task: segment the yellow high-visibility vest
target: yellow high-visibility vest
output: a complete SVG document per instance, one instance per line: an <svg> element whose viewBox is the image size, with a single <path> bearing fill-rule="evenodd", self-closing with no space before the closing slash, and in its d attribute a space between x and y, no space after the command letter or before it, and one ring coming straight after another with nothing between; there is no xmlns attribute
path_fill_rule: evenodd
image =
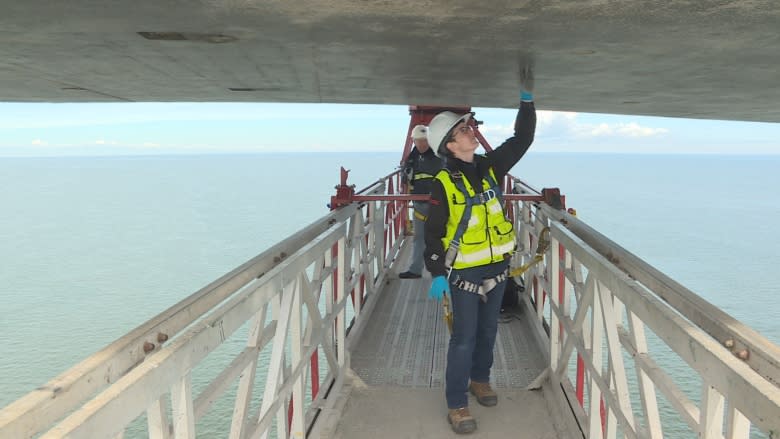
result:
<svg viewBox="0 0 780 439"><path fill-rule="evenodd" d="M482 178L483 194L480 204L474 204L467 227L460 240L457 256L452 264L452 268L459 269L480 266L504 260L504 255L513 251L516 245L514 232L512 223L506 219L500 197L487 179ZM445 168L434 177L442 183L449 208L449 216L445 235L442 240L445 251L449 249L465 211L466 205L466 196L456 185L453 178L460 178L463 182L469 197L475 197L476 193L467 178L459 174L453 177ZM493 181L497 181L491 167L489 171Z"/></svg>

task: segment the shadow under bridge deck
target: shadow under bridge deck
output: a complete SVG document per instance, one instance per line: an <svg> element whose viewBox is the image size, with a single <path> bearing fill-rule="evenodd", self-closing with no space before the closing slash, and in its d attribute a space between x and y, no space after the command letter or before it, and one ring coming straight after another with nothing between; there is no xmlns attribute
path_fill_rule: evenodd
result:
<svg viewBox="0 0 780 439"><path fill-rule="evenodd" d="M350 356L351 371L343 391L343 403L331 422L324 420L323 424L331 424L321 436L344 439L363 438L434 438L455 436L446 420L447 408L444 393L447 348L449 335L443 316L443 308L440 302L429 299L427 294L431 281L427 271L422 279L398 279L397 272L403 271L411 252L410 236L393 265L393 272L378 298L369 320ZM494 365L491 371L491 383L498 395L498 405L494 407L480 407L473 395L469 395L469 407L479 426L473 437L488 438L557 438L582 437L582 433L563 420L571 419L571 414L560 412L554 400L546 397L544 389L530 390L525 389L545 368L545 357L532 325L534 317L521 300L521 307L501 315L494 354Z"/></svg>

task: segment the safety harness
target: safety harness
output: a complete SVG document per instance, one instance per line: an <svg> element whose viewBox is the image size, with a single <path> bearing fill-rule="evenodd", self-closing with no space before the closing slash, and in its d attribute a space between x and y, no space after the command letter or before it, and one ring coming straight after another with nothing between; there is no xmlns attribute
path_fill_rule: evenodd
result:
<svg viewBox="0 0 780 439"><path fill-rule="evenodd" d="M490 171L486 177L490 188L486 191L470 196L468 191L463 181L464 175L460 172L448 172L456 188L464 195L466 206L453 238L449 245L448 249L445 256L445 266L450 270L457 256L461 238L467 229L471 216L473 206L478 205L483 205L494 198L498 198L499 203L503 204L503 194L500 187ZM508 273L506 269L495 277L485 279L479 284L463 279L459 275L453 280L453 285L462 290L480 295L482 301L486 302L487 298L486 294L493 290L496 286L507 279Z"/></svg>
<svg viewBox="0 0 780 439"><path fill-rule="evenodd" d="M487 302L487 294L495 288L499 284L508 278L507 270L504 270L503 272L492 278L484 279L480 285L463 279L459 276L453 281L453 285L462 290L472 293L478 294L483 302Z"/></svg>

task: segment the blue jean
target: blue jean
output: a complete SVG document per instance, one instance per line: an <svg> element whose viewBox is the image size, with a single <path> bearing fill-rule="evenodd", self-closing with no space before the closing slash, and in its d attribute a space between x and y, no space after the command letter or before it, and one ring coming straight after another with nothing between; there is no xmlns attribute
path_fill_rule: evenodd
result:
<svg viewBox="0 0 780 439"><path fill-rule="evenodd" d="M449 277L452 295L451 300L453 316L453 327L447 354L446 381L446 397L448 408L453 409L468 406L467 390L469 380L485 383L490 382L490 370L493 364L493 352L498 326L498 319L506 282L500 283L487 294L487 302L482 302L480 295L459 289L452 283L459 277L473 283L481 284L482 280L495 277L507 268L509 262L500 262L484 266L452 271Z"/></svg>
<svg viewBox="0 0 780 439"><path fill-rule="evenodd" d="M413 249L410 266L407 271L417 274L422 274L423 267L424 267L423 254L425 246L424 234L425 222L414 215L414 234ZM429 203L427 202L414 201L414 211L419 213L427 217L429 210Z"/></svg>

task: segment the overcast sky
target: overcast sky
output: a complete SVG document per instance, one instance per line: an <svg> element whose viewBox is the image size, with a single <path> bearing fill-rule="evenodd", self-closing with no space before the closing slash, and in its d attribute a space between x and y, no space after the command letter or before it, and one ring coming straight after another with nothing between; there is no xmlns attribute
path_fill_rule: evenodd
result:
<svg viewBox="0 0 780 439"><path fill-rule="evenodd" d="M0 103L0 156L39 156L96 155L308 151L375 151L400 152L409 122L408 106L312 104L160 103L72 104L30 104ZM709 153L724 154L780 154L780 124L682 119L539 111L536 140L531 150L541 152ZM477 119L484 121L482 132L495 147L511 134L515 110L475 108Z"/></svg>

